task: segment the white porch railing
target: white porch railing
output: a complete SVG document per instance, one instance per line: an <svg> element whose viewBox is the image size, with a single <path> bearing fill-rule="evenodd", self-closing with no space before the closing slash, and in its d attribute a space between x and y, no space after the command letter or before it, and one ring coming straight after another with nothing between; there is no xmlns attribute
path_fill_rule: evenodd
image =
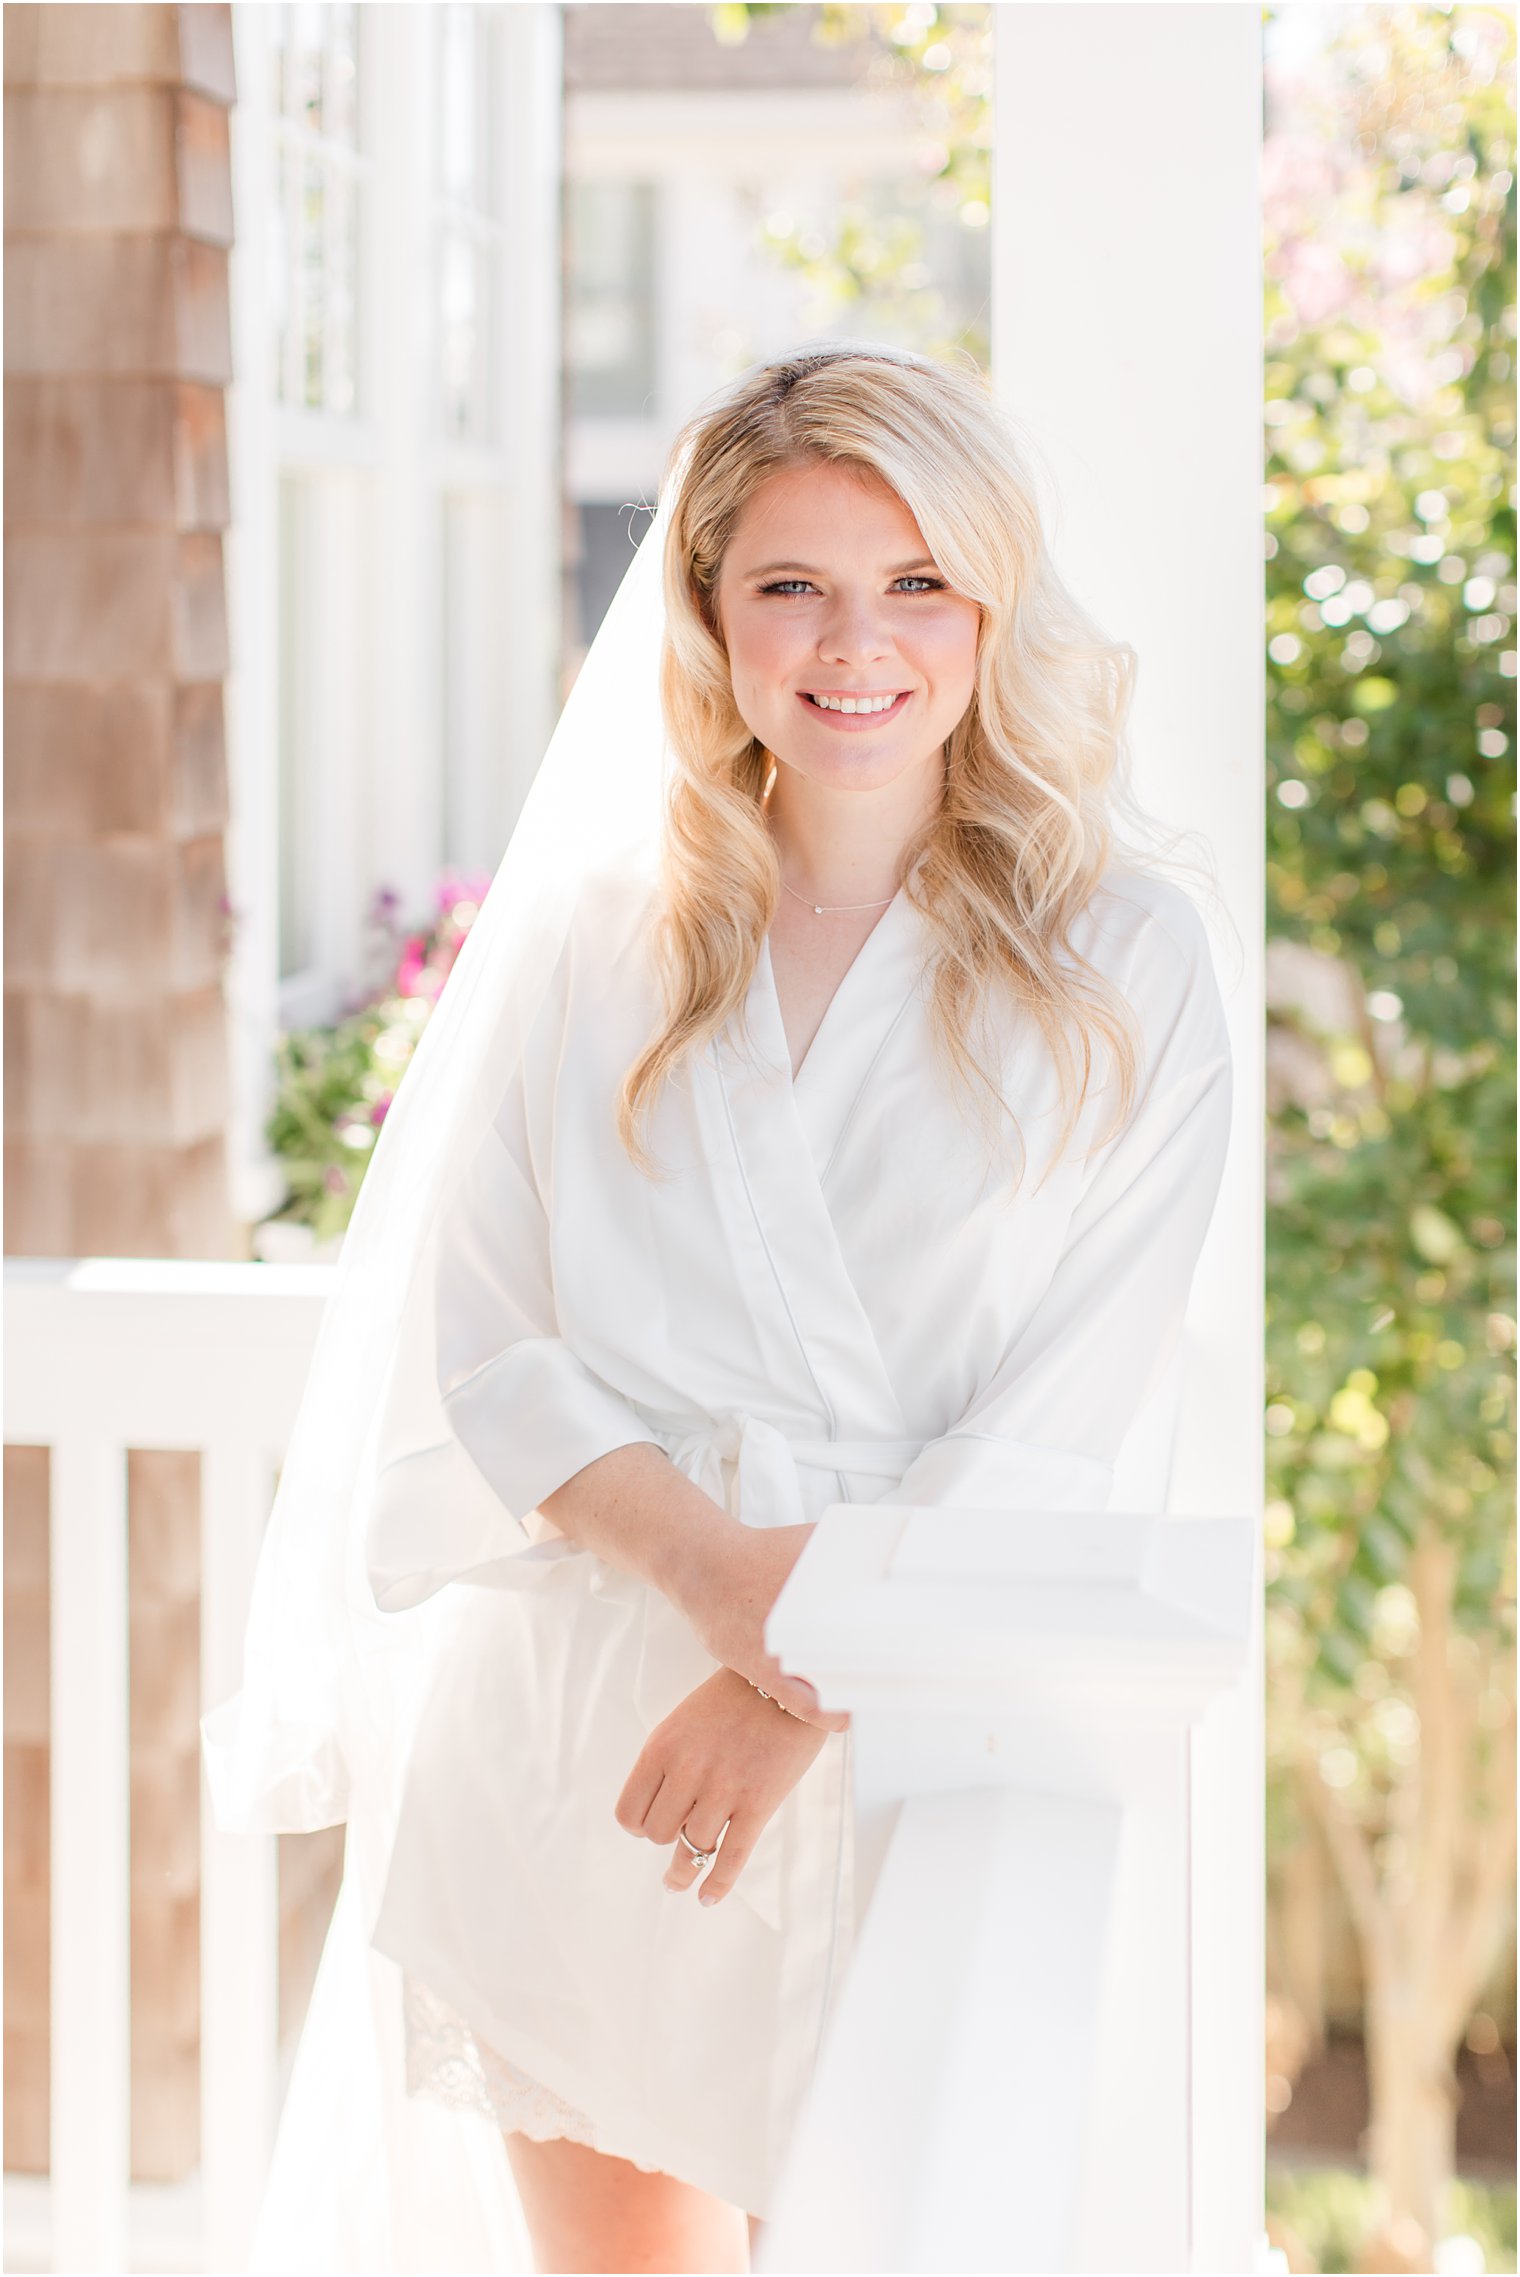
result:
<svg viewBox="0 0 1520 2277"><path fill-rule="evenodd" d="M43 2185L18 2176L6 2180L7 2267L61 2271L240 2270L267 2165L277 2098L278 1890L275 1840L219 1834L203 1787L201 1821L200 2175L183 2189L129 2185L130 2043L126 1450L199 1450L201 1457L201 1688L206 1707L237 1689L251 1576L333 1268L114 1260L5 1260L5 1442L50 1448L51 2174Z"/></svg>
<svg viewBox="0 0 1520 2277"><path fill-rule="evenodd" d="M1251 1671L1259 1668L1257 1530L1251 1521L837 1506L827 1512L772 1611L766 1637L785 1667L808 1673L825 1708L851 1712L857 1809L857 1941L756 2266L782 2271L1248 2271L1270 2267L1262 2211L1262 1775Z"/></svg>
<svg viewBox="0 0 1520 2277"><path fill-rule="evenodd" d="M772 1647L852 1716L859 1829L859 1940L760 2257L766 2270L1261 2270L1261 1850L1257 1532L1248 1520L1037 1517L840 1507L828 1514L772 1614ZM277 2100L277 1884L274 1840L221 1836L202 1804L201 2172L179 2190L130 2185L126 1449L198 1449L202 1457L202 1698L210 1706L236 1688L251 1572L333 1271L328 1266L6 1261L6 1441L51 1448L52 2174L6 2181L7 2267L26 2270L241 2269L267 2164Z"/></svg>

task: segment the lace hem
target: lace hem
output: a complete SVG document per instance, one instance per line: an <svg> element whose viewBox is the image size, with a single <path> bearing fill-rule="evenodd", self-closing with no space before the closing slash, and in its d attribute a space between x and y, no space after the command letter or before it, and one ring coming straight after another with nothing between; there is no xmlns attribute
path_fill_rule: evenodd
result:
<svg viewBox="0 0 1520 2277"><path fill-rule="evenodd" d="M454 2109L475 2110L492 2120L505 2133L519 2133L533 2140L567 2139L625 2160L646 2172L659 2171L602 2141L592 2120L478 2039L467 2022L422 1983L403 1972L403 2011L405 2027L407 2091Z"/></svg>

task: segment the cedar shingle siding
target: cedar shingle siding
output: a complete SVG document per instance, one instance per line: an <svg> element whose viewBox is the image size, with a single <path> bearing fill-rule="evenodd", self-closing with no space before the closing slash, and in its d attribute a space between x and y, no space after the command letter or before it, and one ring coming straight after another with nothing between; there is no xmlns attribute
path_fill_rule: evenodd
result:
<svg viewBox="0 0 1520 2277"><path fill-rule="evenodd" d="M6 1231L11 1254L212 1257L242 1253L227 1180L223 677L229 664L221 537L229 518L224 391L231 374L227 265L232 226L228 115L234 96L230 9L224 6L15 6L4 10L5 128ZM133 2079L132 2158L137 2177L173 2180L198 2159L199 1889L199 1458L158 1451L130 1455ZM48 2161L48 1656L47 1457L41 1449L5 1450L5 2165L40 2170Z"/></svg>

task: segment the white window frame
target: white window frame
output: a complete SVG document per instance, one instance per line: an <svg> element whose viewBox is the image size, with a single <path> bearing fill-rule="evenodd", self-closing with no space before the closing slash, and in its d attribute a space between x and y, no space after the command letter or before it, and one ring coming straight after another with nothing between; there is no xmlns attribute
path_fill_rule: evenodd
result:
<svg viewBox="0 0 1520 2277"><path fill-rule="evenodd" d="M368 200L360 221L355 414L338 416L274 400L269 288L275 135L301 136L271 115L269 11L242 0L232 10L239 97L232 115L235 240L230 269L234 381L227 394L233 517L226 548L233 659L226 694L230 786L229 889L237 919L227 984L234 1068L228 1145L236 1210L251 1221L278 1205L283 1185L263 1143L279 1030L333 1019L369 981L367 915L377 886L395 886L407 916L425 917L444 862L494 868L553 725L559 689L560 569L558 210L560 49L558 11L548 0L493 6L498 270L490 294L491 445L443 438L439 381L436 266L443 204L435 160L438 24L430 6L362 7L357 173ZM309 480L309 571L323 595L319 663L308 726L323 759L312 802L321 878L309 969L279 977L278 647L279 483ZM445 500L461 501L456 607L445 651L443 570ZM449 656L465 669L467 684L444 701ZM453 765L445 782L445 714L453 724Z"/></svg>

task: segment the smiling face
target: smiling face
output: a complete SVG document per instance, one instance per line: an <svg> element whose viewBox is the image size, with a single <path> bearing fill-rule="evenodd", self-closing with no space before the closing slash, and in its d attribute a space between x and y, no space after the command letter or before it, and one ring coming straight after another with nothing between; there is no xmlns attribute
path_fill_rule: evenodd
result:
<svg viewBox="0 0 1520 2277"><path fill-rule="evenodd" d="M785 468L769 478L748 500L723 557L715 599L737 707L748 728L780 763L823 787L878 789L912 770L938 768L943 746L973 697L980 610L975 602L951 590L931 559L916 521L899 496L878 478L829 462Z"/></svg>

